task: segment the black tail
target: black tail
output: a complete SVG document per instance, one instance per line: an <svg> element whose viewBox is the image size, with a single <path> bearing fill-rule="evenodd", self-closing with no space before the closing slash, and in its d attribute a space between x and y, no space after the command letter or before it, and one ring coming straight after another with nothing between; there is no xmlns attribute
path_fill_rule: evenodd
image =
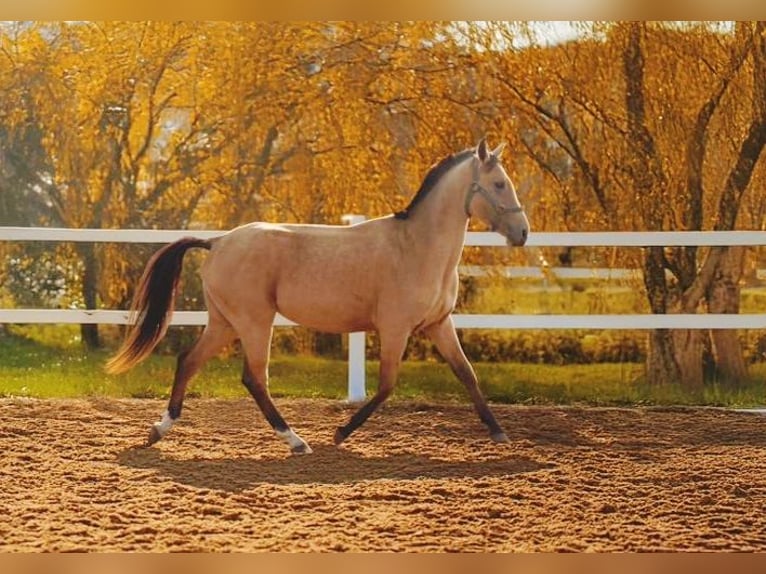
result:
<svg viewBox="0 0 766 574"><path fill-rule="evenodd" d="M114 356L107 361L106 370L110 373L118 373L126 371L146 357L163 337L172 316L175 294L182 268L183 257L188 249L195 248L211 249L211 241L187 237L166 246L155 253L149 261L137 286L131 307L131 323L122 346Z"/></svg>

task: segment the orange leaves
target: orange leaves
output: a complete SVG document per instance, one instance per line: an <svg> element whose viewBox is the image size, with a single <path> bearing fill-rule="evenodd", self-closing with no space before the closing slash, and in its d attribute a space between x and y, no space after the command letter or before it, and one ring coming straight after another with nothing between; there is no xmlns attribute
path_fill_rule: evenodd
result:
<svg viewBox="0 0 766 574"><path fill-rule="evenodd" d="M311 22L124 22L28 24L2 36L3 47L16 59L0 62L5 99L3 122L14 124L35 121L49 161L54 194L68 224L123 225L237 224L248 218L311 218L336 223L345 209L359 209L375 216L406 200L429 165L444 155L472 144L483 134L511 140L510 169L521 188L563 211L549 221L573 218L602 226L606 212L614 225L627 225L631 210L618 214L631 187L623 166L630 142L626 140L625 83L621 56L625 31L618 25L582 25L578 41L545 45L551 34L531 24L423 22ZM685 29L646 25L645 86L648 126L660 147L664 170L673 181L684 179L682 142L699 108L726 69L732 46L749 38L740 26L736 34L700 28ZM752 89L747 59L711 125L709 136L723 158L731 159L750 112L748 99L736 95ZM711 155L705 165L706 178L723 178L726 162Z"/></svg>

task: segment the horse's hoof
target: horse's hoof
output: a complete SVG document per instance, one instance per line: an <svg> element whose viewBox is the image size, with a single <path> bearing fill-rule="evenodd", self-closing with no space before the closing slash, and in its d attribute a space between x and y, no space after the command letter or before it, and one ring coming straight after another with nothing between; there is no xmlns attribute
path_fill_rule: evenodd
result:
<svg viewBox="0 0 766 574"><path fill-rule="evenodd" d="M150 430L149 436L145 444L146 447L150 447L157 442L162 438L161 434L157 427L158 426L153 425Z"/></svg>
<svg viewBox="0 0 766 574"><path fill-rule="evenodd" d="M491 434L491 439L493 442L500 443L509 443L510 441L508 437L503 431L497 433Z"/></svg>
<svg viewBox="0 0 766 574"><path fill-rule="evenodd" d="M347 435L345 432L343 427L337 427L336 431L334 435L334 444L337 446L341 444L347 437Z"/></svg>
<svg viewBox="0 0 766 574"><path fill-rule="evenodd" d="M302 444L291 448L291 453L295 455L302 455L311 454L313 451L307 443Z"/></svg>

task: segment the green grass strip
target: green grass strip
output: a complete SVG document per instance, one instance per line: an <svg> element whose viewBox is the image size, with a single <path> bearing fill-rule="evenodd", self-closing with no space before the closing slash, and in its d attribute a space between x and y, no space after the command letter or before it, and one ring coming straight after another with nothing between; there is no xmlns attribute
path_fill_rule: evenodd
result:
<svg viewBox="0 0 766 574"><path fill-rule="evenodd" d="M672 384L651 387L643 381L643 365L632 363L606 363L579 365L558 365L518 363L475 363L475 367L481 386L490 401L505 403L530 404L640 405L695 405L749 407L766 405L766 364L751 365L750 378L733 389L710 381L701 391L692 393ZM127 373L117 376L106 375L103 368L108 354L104 352L87 352L78 347L45 345L26 338L0 335L0 396L17 396L47 398L79 397L148 398L168 398L175 366L175 356L153 356ZM342 400L346 398L347 366L346 361L300 356L275 356L270 365L270 388L274 397L318 397ZM435 362L404 362L393 398L440 402L468 402L467 394L445 363ZM241 358L213 359L190 384L187 396L211 398L248 397L240 382ZM373 393L377 384L377 361L367 361L367 394Z"/></svg>

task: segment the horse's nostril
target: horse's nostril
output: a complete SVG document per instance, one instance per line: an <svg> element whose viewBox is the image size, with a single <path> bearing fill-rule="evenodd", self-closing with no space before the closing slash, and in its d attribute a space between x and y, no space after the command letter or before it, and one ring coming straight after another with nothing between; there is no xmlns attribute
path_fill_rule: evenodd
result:
<svg viewBox="0 0 766 574"><path fill-rule="evenodd" d="M528 230L527 228L523 228L521 233L524 240L526 240L528 235Z"/></svg>

